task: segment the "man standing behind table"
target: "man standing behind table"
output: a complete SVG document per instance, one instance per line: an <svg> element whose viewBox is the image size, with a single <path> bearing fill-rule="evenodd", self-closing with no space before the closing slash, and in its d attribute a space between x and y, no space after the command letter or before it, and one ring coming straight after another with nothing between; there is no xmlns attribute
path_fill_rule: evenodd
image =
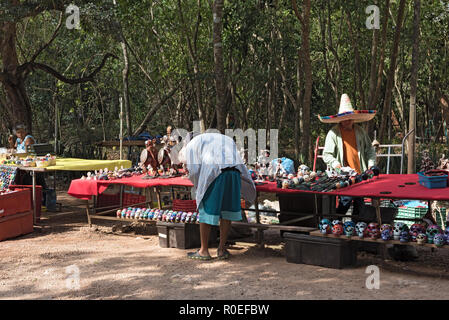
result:
<svg viewBox="0 0 449 320"><path fill-rule="evenodd" d="M344 167L350 167L359 174L376 165L376 152L368 135L364 129L355 123L359 123L372 120L377 111L369 110L354 110L348 95L342 94L339 111L337 115L323 117L318 116L320 121L324 123L335 123L336 125L331 129L327 135L323 152L323 159L326 164L334 169L338 169ZM354 201L353 215L358 215L363 212L364 206L363 198L340 197L337 210L337 214L346 214L352 203Z"/></svg>
<svg viewBox="0 0 449 320"><path fill-rule="evenodd" d="M241 202L241 196L250 203L254 202L256 195L256 188L232 138L218 133L205 133L194 137L191 133L185 139L184 146L179 153L179 160L186 165L189 177L193 184L196 195L196 202L198 207L200 227L201 247L198 251L188 253L188 258L202 260L212 260L208 248L208 244L211 226L220 226L220 240L217 252L217 259L227 259L231 255L225 247L232 221L242 221Z"/></svg>

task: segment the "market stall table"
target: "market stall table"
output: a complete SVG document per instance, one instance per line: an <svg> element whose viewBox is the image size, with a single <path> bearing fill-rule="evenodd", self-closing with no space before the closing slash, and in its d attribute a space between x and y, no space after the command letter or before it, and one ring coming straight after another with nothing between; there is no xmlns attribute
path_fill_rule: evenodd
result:
<svg viewBox="0 0 449 320"><path fill-rule="evenodd" d="M276 182L266 182L256 185L257 194L256 203L258 202L259 193L263 192L281 194L307 194L337 196L366 197L373 199L373 204L376 209L378 223L382 224L382 218L380 214L380 199L384 198L425 200L429 201L436 200L442 201L449 200L449 189L445 188L441 189L429 189L419 184L418 180L418 175L414 174L410 175L405 174L399 175L381 175L345 188L328 192L307 191L294 189L283 189L277 188ZM106 190L109 185L114 184L126 185L141 188L168 186L184 186L191 187L194 185L187 179L182 177L165 179L142 179L143 175L127 178L112 180L73 180L69 189L68 194L81 199L88 200L93 196L97 196ZM234 224L253 227L259 230L258 242L262 241L262 230L270 228L277 228L281 230L312 232L318 230L315 228L280 225L265 225L259 223L259 210L257 204L254 211L256 211L257 223L244 223L240 222ZM318 217L321 213L315 212L314 214ZM311 217L309 216L297 219L298 220ZM89 211L87 211L88 217L90 223Z"/></svg>
<svg viewBox="0 0 449 320"><path fill-rule="evenodd" d="M40 172L43 173L47 172L66 171L91 171L103 169L107 168L110 170L114 170L115 167L121 168L123 165L123 168L130 168L132 165L131 161L127 160L94 160L71 158L56 158L56 165L52 166L44 167L37 167L15 166L20 170L24 171L29 172L32 178L32 186L33 210L34 222L36 225L36 176L35 174Z"/></svg>

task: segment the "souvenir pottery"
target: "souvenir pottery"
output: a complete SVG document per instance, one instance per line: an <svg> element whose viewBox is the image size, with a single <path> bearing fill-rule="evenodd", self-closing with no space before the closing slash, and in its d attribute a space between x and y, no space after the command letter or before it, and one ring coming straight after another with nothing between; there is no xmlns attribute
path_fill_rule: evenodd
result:
<svg viewBox="0 0 449 320"><path fill-rule="evenodd" d="M344 231L343 230L343 226L340 224L335 224L332 229L332 233L335 235L339 235L338 236L342 235Z"/></svg>
<svg viewBox="0 0 449 320"><path fill-rule="evenodd" d="M438 247L442 247L445 243L445 239L443 234L441 233L437 233L439 234L434 235L433 241L436 246Z"/></svg>
<svg viewBox="0 0 449 320"><path fill-rule="evenodd" d="M352 225L348 225L344 227L344 232L347 237L349 237L353 236L355 227Z"/></svg>
<svg viewBox="0 0 449 320"><path fill-rule="evenodd" d="M333 220L332 222L332 226L334 226L338 224L343 226L342 222L339 220Z"/></svg>
<svg viewBox="0 0 449 320"><path fill-rule="evenodd" d="M426 243L427 241L427 237L425 233L419 233L416 237L417 243L420 245L422 245Z"/></svg>
<svg viewBox="0 0 449 320"><path fill-rule="evenodd" d="M368 236L372 239L376 239L380 237L380 233L379 226L378 224L373 222L374 223L370 223L367 228Z"/></svg>
<svg viewBox="0 0 449 320"><path fill-rule="evenodd" d="M394 225L393 233L394 237L394 240L400 240L400 236L402 231L406 231L407 227L403 222L396 222Z"/></svg>
<svg viewBox="0 0 449 320"><path fill-rule="evenodd" d="M413 224L410 228L409 235L410 233L411 241L415 242L417 241L416 239L419 233L425 233L425 228L420 224Z"/></svg>
<svg viewBox="0 0 449 320"><path fill-rule="evenodd" d="M449 244L449 226L447 227L446 227L444 231L442 233L444 237L445 241L445 244Z"/></svg>
<svg viewBox="0 0 449 320"><path fill-rule="evenodd" d="M359 237L360 238L364 238L366 229L367 228L367 224L364 222L358 222L355 229L357 234Z"/></svg>
<svg viewBox="0 0 449 320"><path fill-rule="evenodd" d="M187 216L187 212L183 212L182 217L181 215L181 220L179 220L183 223L185 223L186 218Z"/></svg>
<svg viewBox="0 0 449 320"><path fill-rule="evenodd" d="M381 236L382 240L387 241L391 240L392 236L392 230L388 229L383 229L385 230L381 231Z"/></svg>
<svg viewBox="0 0 449 320"><path fill-rule="evenodd" d="M288 189L289 184L288 180L284 180L282 183L282 189Z"/></svg>
<svg viewBox="0 0 449 320"><path fill-rule="evenodd" d="M409 232L407 231L402 231L400 234L400 242L409 242L410 238Z"/></svg>
<svg viewBox="0 0 449 320"><path fill-rule="evenodd" d="M328 234L332 233L332 231L331 222L327 219L322 219L320 222L319 226L320 232L324 234Z"/></svg>
<svg viewBox="0 0 449 320"><path fill-rule="evenodd" d="M180 210L177 214L176 219L175 217L175 222L180 222L182 216L182 212Z"/></svg>
<svg viewBox="0 0 449 320"><path fill-rule="evenodd" d="M391 232L393 231L393 227L389 224L382 224L380 228L380 231L381 233L386 230L390 230Z"/></svg>
<svg viewBox="0 0 449 320"><path fill-rule="evenodd" d="M355 223L352 221L348 221L343 224L344 231L346 236L350 237L351 236L355 233Z"/></svg>
<svg viewBox="0 0 449 320"><path fill-rule="evenodd" d="M439 226L437 225L431 225L427 228L426 232L427 238L428 243L432 244L433 242L434 236L439 233L441 233L441 230Z"/></svg>

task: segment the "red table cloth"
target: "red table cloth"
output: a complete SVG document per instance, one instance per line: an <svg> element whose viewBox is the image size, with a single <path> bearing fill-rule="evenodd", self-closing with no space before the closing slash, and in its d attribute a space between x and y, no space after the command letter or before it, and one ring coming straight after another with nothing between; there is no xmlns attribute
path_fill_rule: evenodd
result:
<svg viewBox="0 0 449 320"><path fill-rule="evenodd" d="M182 186L193 187L192 183L189 179L180 177L163 179L159 178L155 179L142 179L145 175L141 175L137 176L133 176L129 178L125 178L112 180L84 180L78 179L72 181L68 191L68 194L77 198L85 200L89 200L93 196L97 196L105 191L109 185L118 184L140 188L167 186Z"/></svg>
<svg viewBox="0 0 449 320"><path fill-rule="evenodd" d="M433 189L429 189L423 186L418 183L418 175L414 174L392 174L388 175L381 175L370 180L359 183L336 191L323 193L323 192L306 191L289 189L278 189L275 182L266 182L265 184L256 186L257 192L282 193L286 194L305 193L309 193L324 194L338 196L344 196L376 198L408 199L449 201L449 188ZM114 184L121 184L141 188L163 186L183 186L192 187L193 185L190 180L181 177L165 179L156 179L144 180L143 175L114 180L73 180L67 193L77 198L88 200L91 196L100 194L106 190L109 185ZM405 183L413 183L415 184L409 185Z"/></svg>

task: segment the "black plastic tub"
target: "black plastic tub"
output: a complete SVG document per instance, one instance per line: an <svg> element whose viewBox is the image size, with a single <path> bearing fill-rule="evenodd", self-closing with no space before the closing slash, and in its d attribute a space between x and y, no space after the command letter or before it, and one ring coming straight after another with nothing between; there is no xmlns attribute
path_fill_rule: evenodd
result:
<svg viewBox="0 0 449 320"><path fill-rule="evenodd" d="M184 249L199 248L201 244L199 224L181 223L157 222L157 228L159 236L159 243L160 247L165 248L173 248ZM212 227L211 230L209 240L209 245L213 246L217 244L218 231L218 227Z"/></svg>
<svg viewBox="0 0 449 320"><path fill-rule="evenodd" d="M306 264L326 267L330 268L341 269L347 267L355 266L357 262L357 246L355 242L342 239L306 235L286 232L283 237L286 241L285 251L287 262L299 264Z"/></svg>

